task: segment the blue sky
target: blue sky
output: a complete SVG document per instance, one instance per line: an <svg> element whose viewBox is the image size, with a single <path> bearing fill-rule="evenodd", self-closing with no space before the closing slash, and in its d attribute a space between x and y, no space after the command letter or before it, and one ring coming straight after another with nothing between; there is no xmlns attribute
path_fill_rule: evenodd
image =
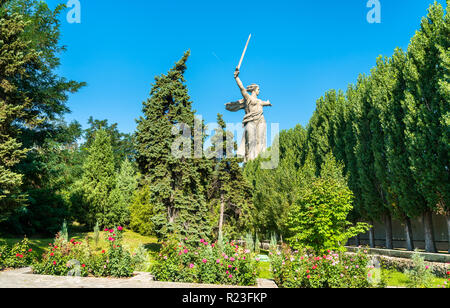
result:
<svg viewBox="0 0 450 308"><path fill-rule="evenodd" d="M207 122L215 122L217 112L223 113L227 122L241 122L244 112L232 113L224 110L224 104L240 98L240 93L234 81L233 74L249 34L253 36L241 70L241 78L245 84L258 83L261 87L260 98L272 101L273 107L265 109L266 121L280 123L280 129L288 129L299 123L306 126L315 108L316 100L331 88L346 90L348 83L354 83L359 73L368 73L373 66L378 55L391 56L396 46L406 48L433 0L381 0L381 24L367 23L367 0L272 1L224 1L134 0L130 1L108 0L81 0L81 24L69 24L64 15L62 19L62 43L69 48L62 56L61 74L69 78L87 82L88 86L70 97L69 104L72 113L66 116L66 120L76 120L85 126L89 117L117 122L122 132L133 132L136 126L135 119L142 115L142 102L147 99L155 75L167 72L188 48L192 52L186 77L190 95L194 103L194 108ZM52 8L57 0L48 0Z"/></svg>

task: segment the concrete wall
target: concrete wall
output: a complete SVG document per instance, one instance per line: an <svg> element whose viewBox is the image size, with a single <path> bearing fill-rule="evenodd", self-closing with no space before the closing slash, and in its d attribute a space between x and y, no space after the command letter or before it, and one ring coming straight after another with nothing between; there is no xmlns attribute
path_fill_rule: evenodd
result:
<svg viewBox="0 0 450 308"><path fill-rule="evenodd" d="M449 247L447 224L445 216L439 215L433 215L433 224L436 247L437 247L438 251L448 251ZM403 222L393 219L392 223L393 231L394 248L406 248L404 225ZM413 236L415 247L420 249L424 249L424 236L422 218L418 218L413 220L412 219ZM377 247L385 247L385 234L384 223L378 222L374 222L375 242ZM363 245L369 245L369 236L368 233L360 236L362 246ZM350 239L349 244L354 245L355 241Z"/></svg>

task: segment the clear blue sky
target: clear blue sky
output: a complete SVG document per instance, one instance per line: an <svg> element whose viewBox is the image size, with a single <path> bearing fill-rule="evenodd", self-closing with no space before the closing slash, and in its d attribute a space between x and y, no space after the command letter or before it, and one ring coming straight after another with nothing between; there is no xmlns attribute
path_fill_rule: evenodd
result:
<svg viewBox="0 0 450 308"><path fill-rule="evenodd" d="M278 122L283 130L299 124L306 125L314 110L316 100L331 88L346 90L348 83L354 83L359 73L368 73L373 66L378 55L391 56L396 46L406 48L433 0L381 0L382 24L369 24L365 18L369 10L366 6L367 0L336 1L332 0L306 1L292 0L224 1L134 0L130 1L108 0L81 0L81 24L68 24L63 15L62 26L62 43L69 48L62 56L61 74L69 78L87 82L88 86L70 97L69 106L72 111L65 119L77 120L85 126L89 116L118 123L122 132L133 132L136 126L135 119L141 115L142 102L147 99L155 75L167 72L188 48L192 52L186 77L194 108L208 122L214 122L218 112L223 113L226 122L241 122L244 112L232 113L224 110L224 103L241 98L233 76L248 35L252 32L252 40L241 70L241 78L245 84L258 83L261 87L260 98L272 101L273 107L265 110L267 122ZM47 0L52 8L57 0Z"/></svg>

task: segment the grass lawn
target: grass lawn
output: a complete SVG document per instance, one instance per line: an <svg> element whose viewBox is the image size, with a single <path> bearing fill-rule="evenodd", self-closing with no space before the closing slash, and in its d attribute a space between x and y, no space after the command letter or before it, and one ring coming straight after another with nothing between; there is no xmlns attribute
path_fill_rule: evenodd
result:
<svg viewBox="0 0 450 308"><path fill-rule="evenodd" d="M396 271L397 270L391 270L383 269L381 273L387 277L387 285L389 286L402 287L406 287L408 282L408 278L407 277L404 273ZM446 280L447 279L435 277L434 278L432 283L433 287L442 286Z"/></svg>

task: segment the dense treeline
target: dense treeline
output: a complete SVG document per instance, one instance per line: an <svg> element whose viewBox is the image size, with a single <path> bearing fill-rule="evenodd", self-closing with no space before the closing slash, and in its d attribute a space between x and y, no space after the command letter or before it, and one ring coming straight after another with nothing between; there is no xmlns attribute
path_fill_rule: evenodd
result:
<svg viewBox="0 0 450 308"><path fill-rule="evenodd" d="M251 170L258 164L248 164L245 169L249 179L253 182L255 207L267 212L261 212L260 229L287 234L281 226L285 225L285 216L291 206L300 195L295 191L299 187L296 172L312 162L312 168L318 176L330 152L343 164L343 170L347 177L348 185L354 196L354 209L351 216L354 221L383 222L386 230L386 247L393 248L392 217L404 222L408 249L414 249L411 225L411 218L423 217L426 251L436 252L431 213L447 215L450 236L449 174L450 100L450 16L439 3L435 3L430 8L427 17L422 20L421 26L412 39L407 51L396 49L393 56L388 58L379 57L370 75L360 75L356 84L349 86L346 92L331 90L318 100L316 109L306 129L299 127L280 134L281 165L277 171ZM374 246L373 228L370 233L371 246Z"/></svg>

